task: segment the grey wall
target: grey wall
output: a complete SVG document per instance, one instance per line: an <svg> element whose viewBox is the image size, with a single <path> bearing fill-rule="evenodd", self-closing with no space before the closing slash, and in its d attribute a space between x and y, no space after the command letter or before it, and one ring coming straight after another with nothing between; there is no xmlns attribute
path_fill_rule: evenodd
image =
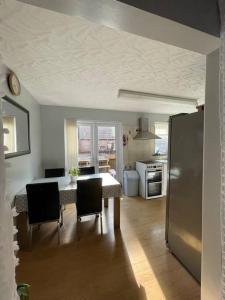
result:
<svg viewBox="0 0 225 300"><path fill-rule="evenodd" d="M64 119L69 118L74 118L77 120L116 121L120 122L124 125L128 126L133 127L138 125L138 118L141 116L148 116L151 122L152 123L156 121L168 121L168 115L147 114L145 115L140 113L116 111L102 110L88 109L67 107L45 106L41 106L42 139L42 143L43 165L44 168L51 167L61 167L65 165L64 135ZM149 157L151 154L149 150Z"/></svg>
<svg viewBox="0 0 225 300"><path fill-rule="evenodd" d="M21 95L16 97L12 96L7 86L6 80L4 80L1 87L6 92L7 96L14 100L24 107L29 111L30 115L30 126L31 148L31 154L26 155L8 159L6 160L7 164L6 173L6 187L7 199L11 202L14 198L15 194L34 178L40 176L41 172L41 134L40 111L40 106L24 87L22 86ZM1 78L5 79L8 71L6 67L0 65L0 72Z"/></svg>
<svg viewBox="0 0 225 300"><path fill-rule="evenodd" d="M205 118L204 154L203 203L203 214L202 261L202 300L214 300L221 299L220 295L221 269L221 254L220 221L220 154L220 136L219 113L219 51L216 51L207 57L206 95Z"/></svg>
<svg viewBox="0 0 225 300"><path fill-rule="evenodd" d="M169 19L202 31L216 36L220 36L220 20L217 0L153 0L119 0L119 1L135 7Z"/></svg>

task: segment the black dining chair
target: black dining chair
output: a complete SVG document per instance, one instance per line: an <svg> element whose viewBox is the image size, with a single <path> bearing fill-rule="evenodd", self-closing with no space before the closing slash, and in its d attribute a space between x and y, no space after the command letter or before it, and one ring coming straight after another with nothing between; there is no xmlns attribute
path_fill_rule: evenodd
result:
<svg viewBox="0 0 225 300"><path fill-rule="evenodd" d="M93 166L89 166L91 167L83 167L79 168L80 172L80 175L88 175L95 174L95 167Z"/></svg>
<svg viewBox="0 0 225 300"><path fill-rule="evenodd" d="M101 226L101 234L102 232L102 178L90 178L92 179L82 180L77 180L77 199L76 203L77 211L77 220L81 222L81 217L91 215L96 215L96 218L100 216Z"/></svg>
<svg viewBox="0 0 225 300"><path fill-rule="evenodd" d="M53 222L53 221L57 222L58 234L58 242L60 245L60 228L63 224L63 214L60 203L59 195L58 182L51 182L47 183L28 184L26 185L28 205L28 218L30 238L29 241L31 248L32 242L32 237L33 225L38 225L39 227L42 223Z"/></svg>
<svg viewBox="0 0 225 300"><path fill-rule="evenodd" d="M45 169L45 178L63 177L65 176L65 169L63 168L55 168L53 169Z"/></svg>

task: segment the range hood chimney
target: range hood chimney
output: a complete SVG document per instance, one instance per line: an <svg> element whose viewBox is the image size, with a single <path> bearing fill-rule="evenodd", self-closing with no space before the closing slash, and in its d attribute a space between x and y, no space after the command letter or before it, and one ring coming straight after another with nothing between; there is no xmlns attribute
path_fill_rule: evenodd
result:
<svg viewBox="0 0 225 300"><path fill-rule="evenodd" d="M144 140L157 139L161 139L160 137L149 131L149 122L148 118L139 118L139 129L137 129L137 134L134 138L134 140Z"/></svg>

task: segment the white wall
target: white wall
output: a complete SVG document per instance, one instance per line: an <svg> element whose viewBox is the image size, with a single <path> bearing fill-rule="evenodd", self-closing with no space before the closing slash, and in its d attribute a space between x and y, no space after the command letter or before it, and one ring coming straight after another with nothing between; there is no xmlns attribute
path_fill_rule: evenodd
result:
<svg viewBox="0 0 225 300"><path fill-rule="evenodd" d="M7 164L6 175L6 187L7 199L11 202L14 198L15 194L34 178L41 176L41 134L40 111L40 106L24 87L22 86L21 95L16 97L12 96L12 95L8 89L6 78L8 70L4 65L0 65L0 76L3 81L1 87L6 93L6 95L17 102L28 110L30 114L30 127L31 149L31 154L16 157L12 158L6 160Z"/></svg>
<svg viewBox="0 0 225 300"><path fill-rule="evenodd" d="M204 153L204 166L203 189L203 216L202 261L202 300L217 300L221 299L220 295L221 265L221 254L220 231L220 148L219 112L219 51L215 51L207 57L206 95L205 120Z"/></svg>
<svg viewBox="0 0 225 300"><path fill-rule="evenodd" d="M210 16L212 13L214 19L215 10L213 4L210 8L205 2L215 2L218 0L201 0L201 4L198 2L199 9L192 9L193 6L187 9L189 2L195 3L195 0L184 1L176 1L175 5L170 3L175 1L156 1L161 3L160 11L162 12L162 8L167 9L168 5L172 9L173 13L177 11L176 15L180 17L179 23L171 20L173 15L165 15L165 18L125 4L118 1L106 0L64 0L62 6L62 0L19 0L19 1L34 5L68 15L83 17L93 22L107 26L115 29L124 31L158 41L186 49L204 54L210 53L219 47L219 38L213 36L193 28L198 27L192 23L197 20L200 26L200 18L206 25L205 27L212 29L215 25ZM180 7L186 11L186 17L190 19L184 22L184 13L182 13L183 17L181 17ZM145 3L154 1L137 1L141 2L140 7L146 8ZM192 28L182 24L188 24L194 27ZM177 4L181 2L183 3L178 8ZM203 11L203 16L199 13ZM159 8L157 12L159 15ZM209 22L210 26L206 23Z"/></svg>
<svg viewBox="0 0 225 300"><path fill-rule="evenodd" d="M133 133L138 126L138 118L141 116L148 116L150 121L150 127L156 121L168 121L168 115L150 114L145 114L129 112L103 110L87 109L66 107L46 106L41 106L42 139L43 168L58 167L63 167L65 164L64 135L64 119L69 118L74 118L77 120L86 120L109 121L117 121L123 123L125 132L131 129ZM135 143L131 143L131 147L127 149L124 156L126 164L128 163L127 156L127 151L131 151L132 159L128 162L131 163L136 159L149 159L154 151L154 144L149 141L135 141ZM143 154L139 157L139 150Z"/></svg>

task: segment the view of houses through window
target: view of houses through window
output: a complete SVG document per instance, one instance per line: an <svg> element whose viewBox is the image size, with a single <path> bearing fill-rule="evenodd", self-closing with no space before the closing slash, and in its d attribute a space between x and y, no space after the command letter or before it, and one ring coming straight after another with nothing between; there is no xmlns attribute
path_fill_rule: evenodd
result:
<svg viewBox="0 0 225 300"><path fill-rule="evenodd" d="M99 172L109 172L115 174L116 172L116 130L115 126L106 125L84 124L78 124L78 162L80 167L95 165L97 165ZM98 154L96 158L94 154Z"/></svg>
<svg viewBox="0 0 225 300"><path fill-rule="evenodd" d="M87 166L91 165L93 161L92 154L93 149L92 142L92 129L91 125L79 125L78 128L78 160L79 166Z"/></svg>

